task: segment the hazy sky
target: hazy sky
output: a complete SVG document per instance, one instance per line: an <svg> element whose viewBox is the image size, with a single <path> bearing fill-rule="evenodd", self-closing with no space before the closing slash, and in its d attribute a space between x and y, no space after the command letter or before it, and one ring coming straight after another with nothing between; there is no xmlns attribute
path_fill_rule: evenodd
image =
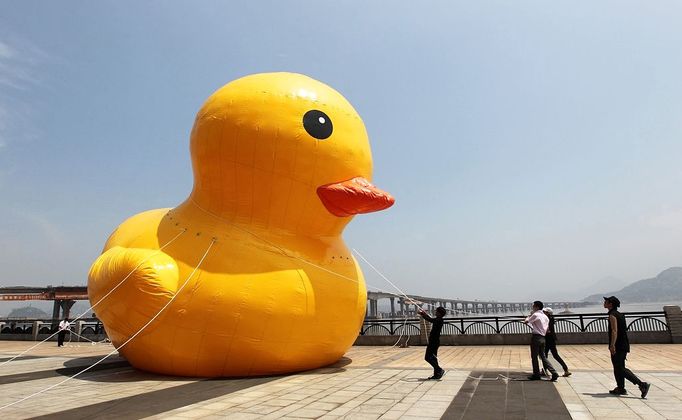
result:
<svg viewBox="0 0 682 420"><path fill-rule="evenodd" d="M682 3L674 1L468 1L416 2L412 1L326 2L308 1L180 2L176 1L46 2L2 0L0 18L0 285L86 284L87 271L110 233L123 219L146 209L174 206L187 198L192 182L187 139L196 112L207 96L228 81L254 72L281 71L301 72L331 85L349 99L365 121L373 148L376 184L396 195L397 204L388 211L355 217L344 237L405 291L424 295L512 300L588 294L585 288L609 275L626 282L654 276L665 268L682 264ZM368 283L390 290L389 286L366 268Z"/></svg>

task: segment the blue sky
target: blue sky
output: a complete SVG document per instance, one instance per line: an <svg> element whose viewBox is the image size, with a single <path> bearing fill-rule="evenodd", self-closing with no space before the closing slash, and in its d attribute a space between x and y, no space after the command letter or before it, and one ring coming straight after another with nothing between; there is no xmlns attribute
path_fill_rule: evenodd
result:
<svg viewBox="0 0 682 420"><path fill-rule="evenodd" d="M87 272L109 233L125 218L143 210L178 205L189 193L192 181L187 141L195 113L208 95L228 81L250 73L277 71L301 72L329 84L349 99L365 121L373 148L376 184L396 195L397 204L388 211L355 217L344 237L406 292L465 298L524 299L585 296L593 284L610 275L622 283L653 276L669 266L682 265L682 28L682 3L670 1L518 2L413 2L401 1L177 2L15 2L3 1L0 30L0 285L85 284ZM390 289L379 277L365 269L370 284Z"/></svg>

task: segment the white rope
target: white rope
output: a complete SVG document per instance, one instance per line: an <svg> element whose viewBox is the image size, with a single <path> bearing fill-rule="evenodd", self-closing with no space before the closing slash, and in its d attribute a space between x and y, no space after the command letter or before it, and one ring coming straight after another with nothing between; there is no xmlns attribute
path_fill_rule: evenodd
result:
<svg viewBox="0 0 682 420"><path fill-rule="evenodd" d="M98 305L124 282L146 261L153 256L157 254L173 242L180 236L188 230L184 228L180 233L170 240L157 250L143 259L134 269L113 288L93 305L73 320L70 322L74 322L82 318L86 313L90 311ZM43 340L0 364L0 368L32 350L42 344L49 340L59 333L59 329Z"/></svg>
<svg viewBox="0 0 682 420"><path fill-rule="evenodd" d="M190 197L190 199L197 208L209 215L225 223L229 224L235 228L250 235L263 242L280 251L285 257L297 260L303 262L303 263L341 278L357 284L358 280L344 275L316 264L298 256L290 254L283 248L275 243L264 238L259 235L228 220L202 207ZM423 305L424 303L406 296L405 294L400 295L369 284L365 282L366 286L375 289L384 293L399 297L405 296L409 301L416 305Z"/></svg>
<svg viewBox="0 0 682 420"><path fill-rule="evenodd" d="M230 225L239 230L248 234L280 251L286 257L298 260L306 264L346 280L353 282L357 284L358 280L344 275L311 262L303 258L290 254L280 246L247 229L240 226L227 219L215 214L199 205L191 196L190 201L199 209L209 215L221 221ZM397 294L365 282L367 287L378 290L380 292L403 298L415 305L420 307L425 304L432 305L410 297L404 293L401 289L392 282L375 267L356 249L351 249L385 280L395 288L401 294ZM446 310L457 314L456 310L449 309L445 308ZM460 311L470 314L475 314L477 313L466 311Z"/></svg>
<svg viewBox="0 0 682 420"><path fill-rule="evenodd" d="M22 398L18 400L0 407L0 410L13 406L50 390L75 378L91 369L112 355L117 352L135 338L149 326L176 298L188 283L202 263L217 240L214 237L208 247L194 269L169 301L142 327L122 344L100 359L91 365L84 369L58 383L52 385L39 391Z"/></svg>
<svg viewBox="0 0 682 420"><path fill-rule="evenodd" d="M412 299L408 297L404 291L403 291L390 280L385 276L364 257L361 253L357 251L358 250L354 248L351 250L355 253L366 263L378 274L392 286L397 290L407 299L412 300Z"/></svg>
<svg viewBox="0 0 682 420"><path fill-rule="evenodd" d="M436 305L432 303L425 303L410 297L407 295L389 279L382 273L361 254L357 249L353 248L352 251L355 253L367 264L380 276L401 293L402 297L420 306L425 304L429 307L433 307ZM477 315L477 313L464 310L459 311L455 309L450 309L446 307L442 307L447 311L456 314L459 312L463 312L472 315L472 314ZM399 295L393 294L397 296Z"/></svg>
<svg viewBox="0 0 682 420"><path fill-rule="evenodd" d="M410 298L392 282L382 273L373 265L361 254L356 249L352 250L379 275L400 292L403 293L404 297L413 301L415 301ZM505 381L511 381L519 380L500 374L493 378L486 378L481 376L475 377L467 374L467 377L481 381L496 381L501 379ZM455 310L444 308L447 311L457 312ZM427 305L432 306L436 306L428 302ZM428 335L427 337L427 344L428 342ZM394 345L391 347L395 347L395 343ZM406 323L407 318L405 318Z"/></svg>
<svg viewBox="0 0 682 420"><path fill-rule="evenodd" d="M190 201L199 209L209 215L221 221L230 225L239 230L248 234L280 251L286 257L298 260L306 264L344 279L348 280L357 284L358 280L318 265L298 256L289 254L285 249L278 245L245 228L240 226L233 222L220 216L215 214L209 210L204 208L190 196ZM422 307L425 303L410 297L384 275L373 265L356 249L352 249L356 254L386 281L397 290L400 294L393 293L367 283L366 286L391 295L404 298L416 306ZM457 310L445 309L456 314ZM473 312L461 311L466 313L473 314Z"/></svg>
<svg viewBox="0 0 682 420"><path fill-rule="evenodd" d="M73 334L78 337L94 344L98 344L104 342L102 341L97 341L91 340L88 338L73 331L71 331L71 334ZM71 342L71 339L68 341Z"/></svg>
<svg viewBox="0 0 682 420"><path fill-rule="evenodd" d="M404 320L401 330L401 332L396 342L393 346L390 346L393 348L397 346L402 338L404 334L406 327L406 323L408 319L408 317L406 314ZM407 347L407 343L409 342L409 336L406 337L408 337L405 343L404 347Z"/></svg>

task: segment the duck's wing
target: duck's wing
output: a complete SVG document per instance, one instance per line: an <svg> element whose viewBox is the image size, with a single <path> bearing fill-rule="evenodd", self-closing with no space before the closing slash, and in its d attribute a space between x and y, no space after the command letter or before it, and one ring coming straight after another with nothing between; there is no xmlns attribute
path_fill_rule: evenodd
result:
<svg viewBox="0 0 682 420"><path fill-rule="evenodd" d="M153 318L174 295L178 286L178 266L174 259L162 251L146 249L115 246L107 250L93 263L88 276L88 292L90 301L97 317L103 321L107 328L107 332L114 343L125 341Z"/></svg>

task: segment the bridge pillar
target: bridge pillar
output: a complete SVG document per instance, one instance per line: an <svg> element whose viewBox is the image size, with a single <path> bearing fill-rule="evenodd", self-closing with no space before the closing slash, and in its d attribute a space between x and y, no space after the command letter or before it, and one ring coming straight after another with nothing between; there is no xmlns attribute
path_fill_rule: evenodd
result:
<svg viewBox="0 0 682 420"><path fill-rule="evenodd" d="M83 329L83 325L85 324L85 321L78 321L76 327L76 335L77 333L76 341L81 341L81 337Z"/></svg>
<svg viewBox="0 0 682 420"><path fill-rule="evenodd" d="M390 299L391 313L391 317L394 317L395 315L395 298L393 297L388 298Z"/></svg>
<svg viewBox="0 0 682 420"><path fill-rule="evenodd" d="M43 323L40 321L35 321L33 322L32 333L32 339L33 341L37 341L38 337L38 333L40 326Z"/></svg>
<svg viewBox="0 0 682 420"><path fill-rule="evenodd" d="M427 322L426 321L423 317L419 317L420 321L420 344L427 344L428 342L428 336L430 332L430 326L431 324Z"/></svg>
<svg viewBox="0 0 682 420"><path fill-rule="evenodd" d="M74 300L67 300L55 299L53 309L52 322L51 326L53 330L56 329L58 324L61 319L70 317L70 311L76 301Z"/></svg>
<svg viewBox="0 0 682 420"><path fill-rule="evenodd" d="M376 300L374 299L368 298L367 313L367 317L369 318L376 317L376 311L375 313L376 307Z"/></svg>
<svg viewBox="0 0 682 420"><path fill-rule="evenodd" d="M76 301L74 300L62 300L60 304L64 318L69 318L70 316L70 311Z"/></svg>
<svg viewBox="0 0 682 420"><path fill-rule="evenodd" d="M59 322L60 309L60 305L58 300L54 300L53 307L52 321L51 326L51 330L56 330L57 327Z"/></svg>

